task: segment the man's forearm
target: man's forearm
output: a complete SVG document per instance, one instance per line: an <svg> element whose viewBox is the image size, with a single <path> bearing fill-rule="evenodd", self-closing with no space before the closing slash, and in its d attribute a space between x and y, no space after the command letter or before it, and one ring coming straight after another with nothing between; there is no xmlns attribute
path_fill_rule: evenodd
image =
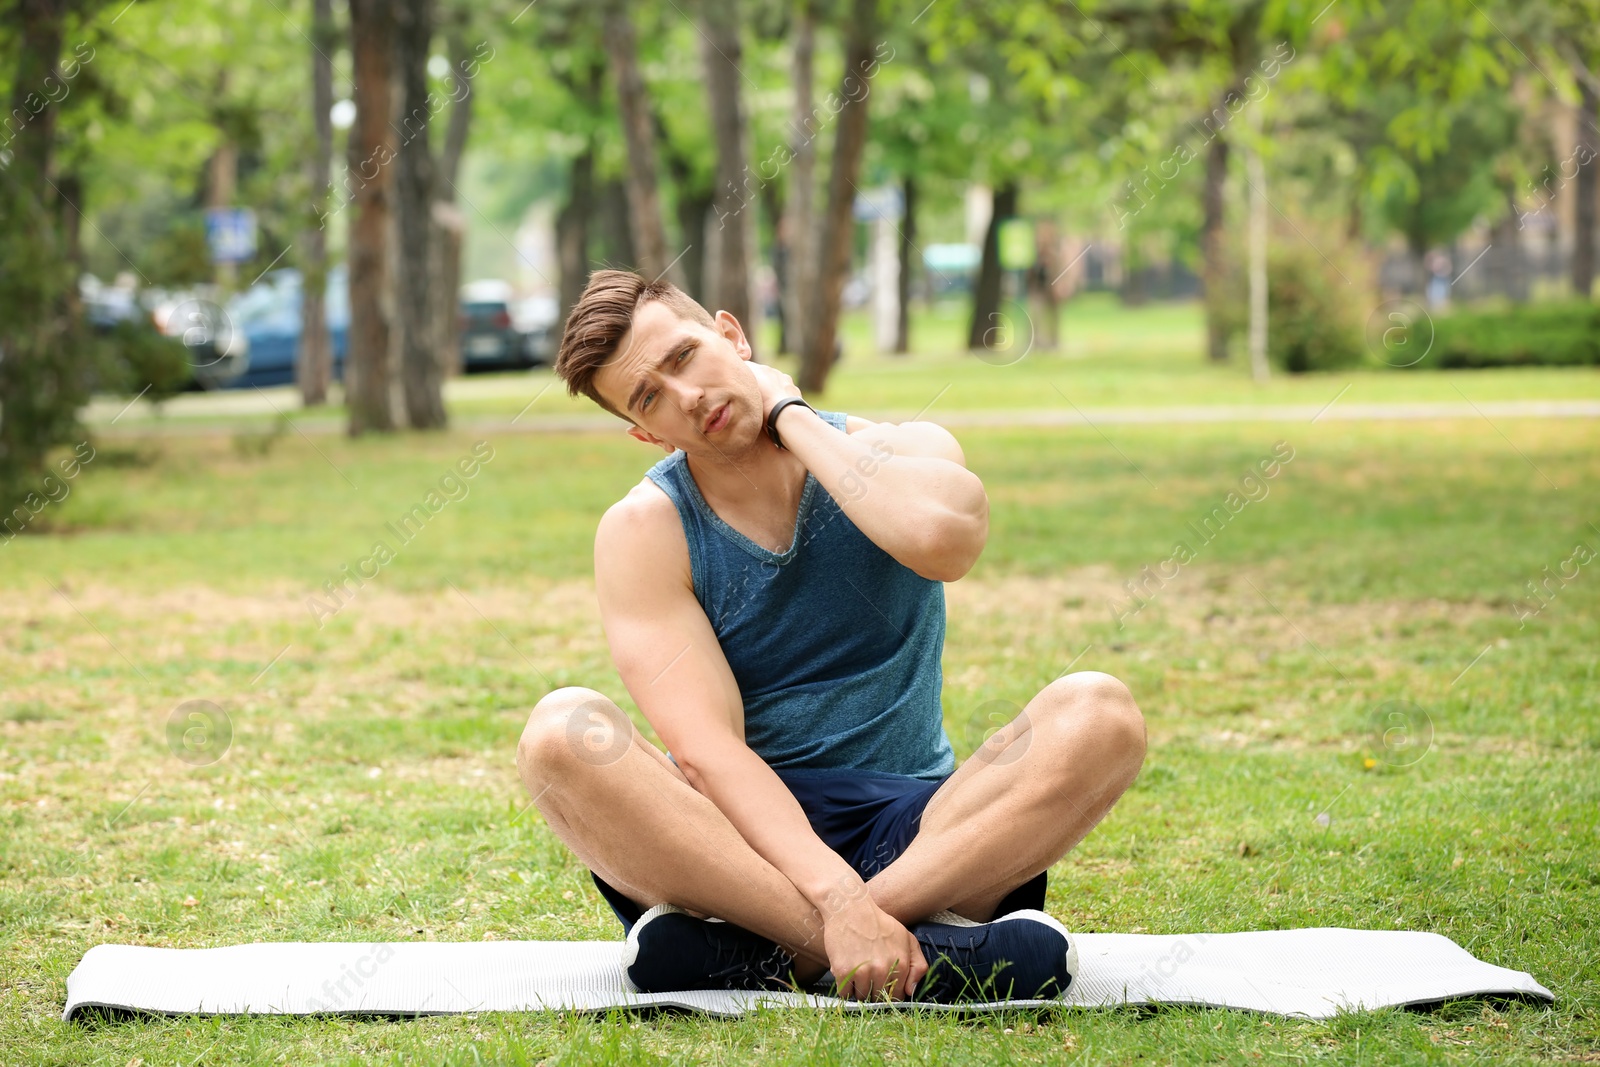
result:
<svg viewBox="0 0 1600 1067"><path fill-rule="evenodd" d="M865 884L856 872L816 835L800 805L769 766L742 742L735 738L700 756L701 763L683 759L682 767L692 786L716 805L755 851L786 876L803 896L826 915L843 900L865 893Z"/></svg>
<svg viewBox="0 0 1600 1067"><path fill-rule="evenodd" d="M988 501L980 479L957 462L937 457L896 455L886 440L868 434L854 435L841 432L804 407L793 405L781 412L779 430L786 448L797 456L862 533L895 559L921 574L952 580L967 571L980 553L987 530Z"/></svg>

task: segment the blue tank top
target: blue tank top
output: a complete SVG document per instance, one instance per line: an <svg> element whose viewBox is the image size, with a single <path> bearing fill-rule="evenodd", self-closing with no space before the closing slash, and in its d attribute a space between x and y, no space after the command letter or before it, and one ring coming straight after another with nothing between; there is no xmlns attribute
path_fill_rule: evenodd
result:
<svg viewBox="0 0 1600 1067"><path fill-rule="evenodd" d="M772 768L787 770L863 770L937 781L955 770L954 752L943 726L941 699L945 616L943 583L921 577L886 553L862 533L808 470L791 543L784 553L771 552L728 525L708 505L690 473L684 452L674 451L646 472L676 505L687 540L694 589L734 675L743 699L746 743ZM819 416L844 432L845 414L819 411Z"/></svg>

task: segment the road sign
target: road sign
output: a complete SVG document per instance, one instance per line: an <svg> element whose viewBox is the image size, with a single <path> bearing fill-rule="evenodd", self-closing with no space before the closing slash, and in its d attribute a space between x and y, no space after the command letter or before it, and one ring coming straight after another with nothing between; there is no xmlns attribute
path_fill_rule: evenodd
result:
<svg viewBox="0 0 1600 1067"><path fill-rule="evenodd" d="M899 186L880 186L859 191L853 202L853 218L859 222L872 222L880 219L897 220L901 218L904 212L903 194Z"/></svg>
<svg viewBox="0 0 1600 1067"><path fill-rule="evenodd" d="M1032 220L1024 218L1008 218L1001 223L998 235L998 249L1001 268L1009 271L1026 270L1032 267L1036 260L1034 224Z"/></svg>
<svg viewBox="0 0 1600 1067"><path fill-rule="evenodd" d="M253 210L246 209L222 208L206 210L205 217L207 241L213 263L240 263L250 261L256 254L256 220Z"/></svg>

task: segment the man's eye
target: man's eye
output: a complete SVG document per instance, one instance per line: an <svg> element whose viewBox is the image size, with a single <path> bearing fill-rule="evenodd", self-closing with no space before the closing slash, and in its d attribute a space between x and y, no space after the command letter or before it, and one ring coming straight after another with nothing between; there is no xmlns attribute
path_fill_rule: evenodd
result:
<svg viewBox="0 0 1600 1067"><path fill-rule="evenodd" d="M677 358L677 362L681 363L694 349L686 349L680 352Z"/></svg>
<svg viewBox="0 0 1600 1067"><path fill-rule="evenodd" d="M641 402L641 410L647 409L654 395L655 395L653 390L645 395Z"/></svg>

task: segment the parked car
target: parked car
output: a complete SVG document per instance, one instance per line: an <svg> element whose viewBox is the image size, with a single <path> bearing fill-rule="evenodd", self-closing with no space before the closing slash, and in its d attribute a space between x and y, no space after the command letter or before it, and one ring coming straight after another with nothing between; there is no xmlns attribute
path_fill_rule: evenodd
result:
<svg viewBox="0 0 1600 1067"><path fill-rule="evenodd" d="M214 375L213 389L290 384L294 381L301 336L302 274L297 268L273 270L251 287L233 297L226 305L227 327L244 342L240 364ZM343 264L329 268L325 298L326 319L331 339L333 380L341 380L347 348L350 311L347 270Z"/></svg>
<svg viewBox="0 0 1600 1067"><path fill-rule="evenodd" d="M529 365L554 363L558 340L556 332L559 323L560 311L558 299L549 293L514 301L511 309L513 325L521 337L523 355Z"/></svg>
<svg viewBox="0 0 1600 1067"><path fill-rule="evenodd" d="M512 288L507 282L496 280L482 280L469 283L460 289L461 344L464 367L468 370L530 367L533 363L526 351L523 335L517 330L512 313Z"/></svg>

